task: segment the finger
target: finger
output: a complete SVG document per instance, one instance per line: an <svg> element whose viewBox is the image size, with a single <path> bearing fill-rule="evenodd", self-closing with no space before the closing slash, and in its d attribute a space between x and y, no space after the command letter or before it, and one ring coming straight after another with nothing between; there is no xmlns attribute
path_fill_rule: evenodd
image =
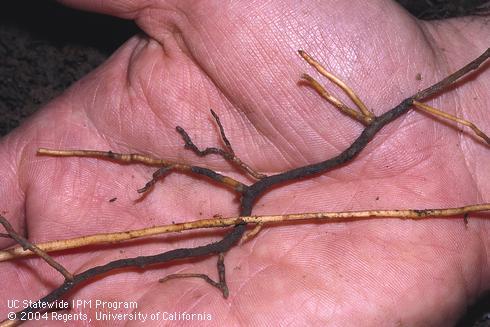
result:
<svg viewBox="0 0 490 327"><path fill-rule="evenodd" d="M82 10L95 12L119 17L127 19L134 19L142 9L146 7L150 3L155 1L149 1L145 0L141 1L121 0L109 0L105 1L91 0L58 0L61 4L78 9Z"/></svg>

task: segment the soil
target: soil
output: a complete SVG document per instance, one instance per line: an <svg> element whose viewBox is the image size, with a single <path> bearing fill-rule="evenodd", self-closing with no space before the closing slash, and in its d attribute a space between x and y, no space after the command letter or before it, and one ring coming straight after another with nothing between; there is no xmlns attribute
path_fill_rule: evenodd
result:
<svg viewBox="0 0 490 327"><path fill-rule="evenodd" d="M2 0L0 7L0 137L17 127L22 121L51 99L55 97L74 82L99 65L127 39L140 31L134 23L111 17L78 11L63 7L53 1L25 0ZM414 15L423 19L440 19L470 15L488 15L490 11L490 1L474 0L397 0ZM483 295L456 326L490 326L490 293Z"/></svg>

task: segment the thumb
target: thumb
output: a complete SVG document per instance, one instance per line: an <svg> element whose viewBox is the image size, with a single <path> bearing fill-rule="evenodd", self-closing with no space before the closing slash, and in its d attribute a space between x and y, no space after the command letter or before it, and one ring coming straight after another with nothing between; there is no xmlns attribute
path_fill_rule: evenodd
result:
<svg viewBox="0 0 490 327"><path fill-rule="evenodd" d="M3 167L0 170L0 214L6 218L12 225L15 230L21 234L25 234L25 196L19 181L18 171L23 151L21 143L17 142L18 140L14 135L15 131L0 140L0 167ZM0 248L3 248L16 242L6 238L0 238ZM1 233L5 232L0 228Z"/></svg>

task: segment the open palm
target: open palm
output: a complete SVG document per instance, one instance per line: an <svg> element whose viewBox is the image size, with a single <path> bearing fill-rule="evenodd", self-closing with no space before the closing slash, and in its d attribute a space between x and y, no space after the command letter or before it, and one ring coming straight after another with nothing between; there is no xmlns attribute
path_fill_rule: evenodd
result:
<svg viewBox="0 0 490 327"><path fill-rule="evenodd" d="M307 86L298 82L301 73L313 71L296 53L304 48L354 89L377 116L423 88L431 85L479 55L489 44L490 27L477 19L452 20L433 24L418 22L391 1L270 1L190 1L64 0L69 5L135 20L146 34L132 37L103 65L69 89L0 143L1 208L17 229L25 232L33 243L102 232L119 231L220 215L231 216L239 212L235 194L217 184L178 173L169 175L143 198L134 191L150 180L153 169L139 165L122 165L98 159L35 156L38 147L138 152L175 161L198 164L251 183L220 157L199 158L186 149L174 126L183 126L198 146L219 146L221 141L208 109L216 110L238 157L262 173L271 174L327 159L347 148L364 127L335 110ZM173 272L204 272L215 276L215 257L186 261L144 270L132 270L111 274L71 293L71 299L139 302L136 310L144 313L165 312L210 313L214 324L275 324L384 325L441 325L454 321L479 294L489 287L487 221L471 217L467 227L460 219L432 219L418 222L381 219L329 224L295 224L264 229L256 238L232 250L225 256L230 297L223 300L219 292L200 280L180 280L159 284L156 280ZM253 214L376 209L448 207L489 201L489 149L472 136L417 112L410 112L384 128L354 161L322 176L274 189L257 201ZM175 248L205 244L221 234L197 232L124 245L63 252L55 257L73 273L120 258L158 253ZM61 283L63 278L37 258L0 264L3 278L2 299L38 299ZM490 74L475 74L467 83L432 100L433 105L478 123L482 130L490 131L486 110L489 106ZM89 315L95 324L95 307L72 309ZM0 312L5 317L8 310L2 305Z"/></svg>

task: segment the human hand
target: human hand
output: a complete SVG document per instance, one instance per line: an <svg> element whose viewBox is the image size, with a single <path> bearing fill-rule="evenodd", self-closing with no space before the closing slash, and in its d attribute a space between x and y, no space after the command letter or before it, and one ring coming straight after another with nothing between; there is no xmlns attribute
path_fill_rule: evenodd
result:
<svg viewBox="0 0 490 327"><path fill-rule="evenodd" d="M120 165L96 159L36 157L37 147L94 149L146 153L159 157L207 166L231 176L240 176L219 157L198 158L184 148L174 126L183 126L201 147L218 145L220 141L208 109L217 111L238 156L259 171L271 174L329 158L347 147L364 127L336 111L310 88L297 82L302 72L313 72L295 53L304 48L354 89L376 114L381 114L418 90L430 85L476 57L488 46L488 29L478 18L432 23L417 22L391 1L346 3L248 2L92 1L70 0L66 4L132 19L149 35L133 37L101 67L75 85L20 128L3 139L0 148L2 172L2 209L17 228L26 231L33 242L138 228L220 214L227 217L238 213L234 194L208 181L177 174L169 175L141 200L136 192L151 176L152 168ZM471 217L467 229L461 220L435 219L422 221L376 220L328 224L298 224L265 229L256 238L226 254L227 278L231 293L227 301L201 280L181 280L158 284L157 279L174 272L204 272L214 275L215 257L145 270L133 270L108 276L72 293L71 298L129 301L138 301L138 312L207 312L213 315L213 325L222 320L231 323L294 323L358 325L360 317L365 325L438 325L453 321L464 311L466 305L488 288L487 243L488 222ZM475 139L420 113L411 112L384 128L354 162L321 176L275 189L259 199L253 214L394 208L448 207L488 201L488 172L483 164L489 158L488 149ZM217 238L216 234L194 232L193 237L170 237L116 247L65 252L55 257L74 273L120 258L156 253L184 246L204 244ZM61 278L37 258L1 265L7 284L2 291L3 298L37 299L61 283ZM483 73L432 101L434 106L477 122L485 132L490 130L482 110L488 105L489 74ZM94 317L95 310L81 310Z"/></svg>

